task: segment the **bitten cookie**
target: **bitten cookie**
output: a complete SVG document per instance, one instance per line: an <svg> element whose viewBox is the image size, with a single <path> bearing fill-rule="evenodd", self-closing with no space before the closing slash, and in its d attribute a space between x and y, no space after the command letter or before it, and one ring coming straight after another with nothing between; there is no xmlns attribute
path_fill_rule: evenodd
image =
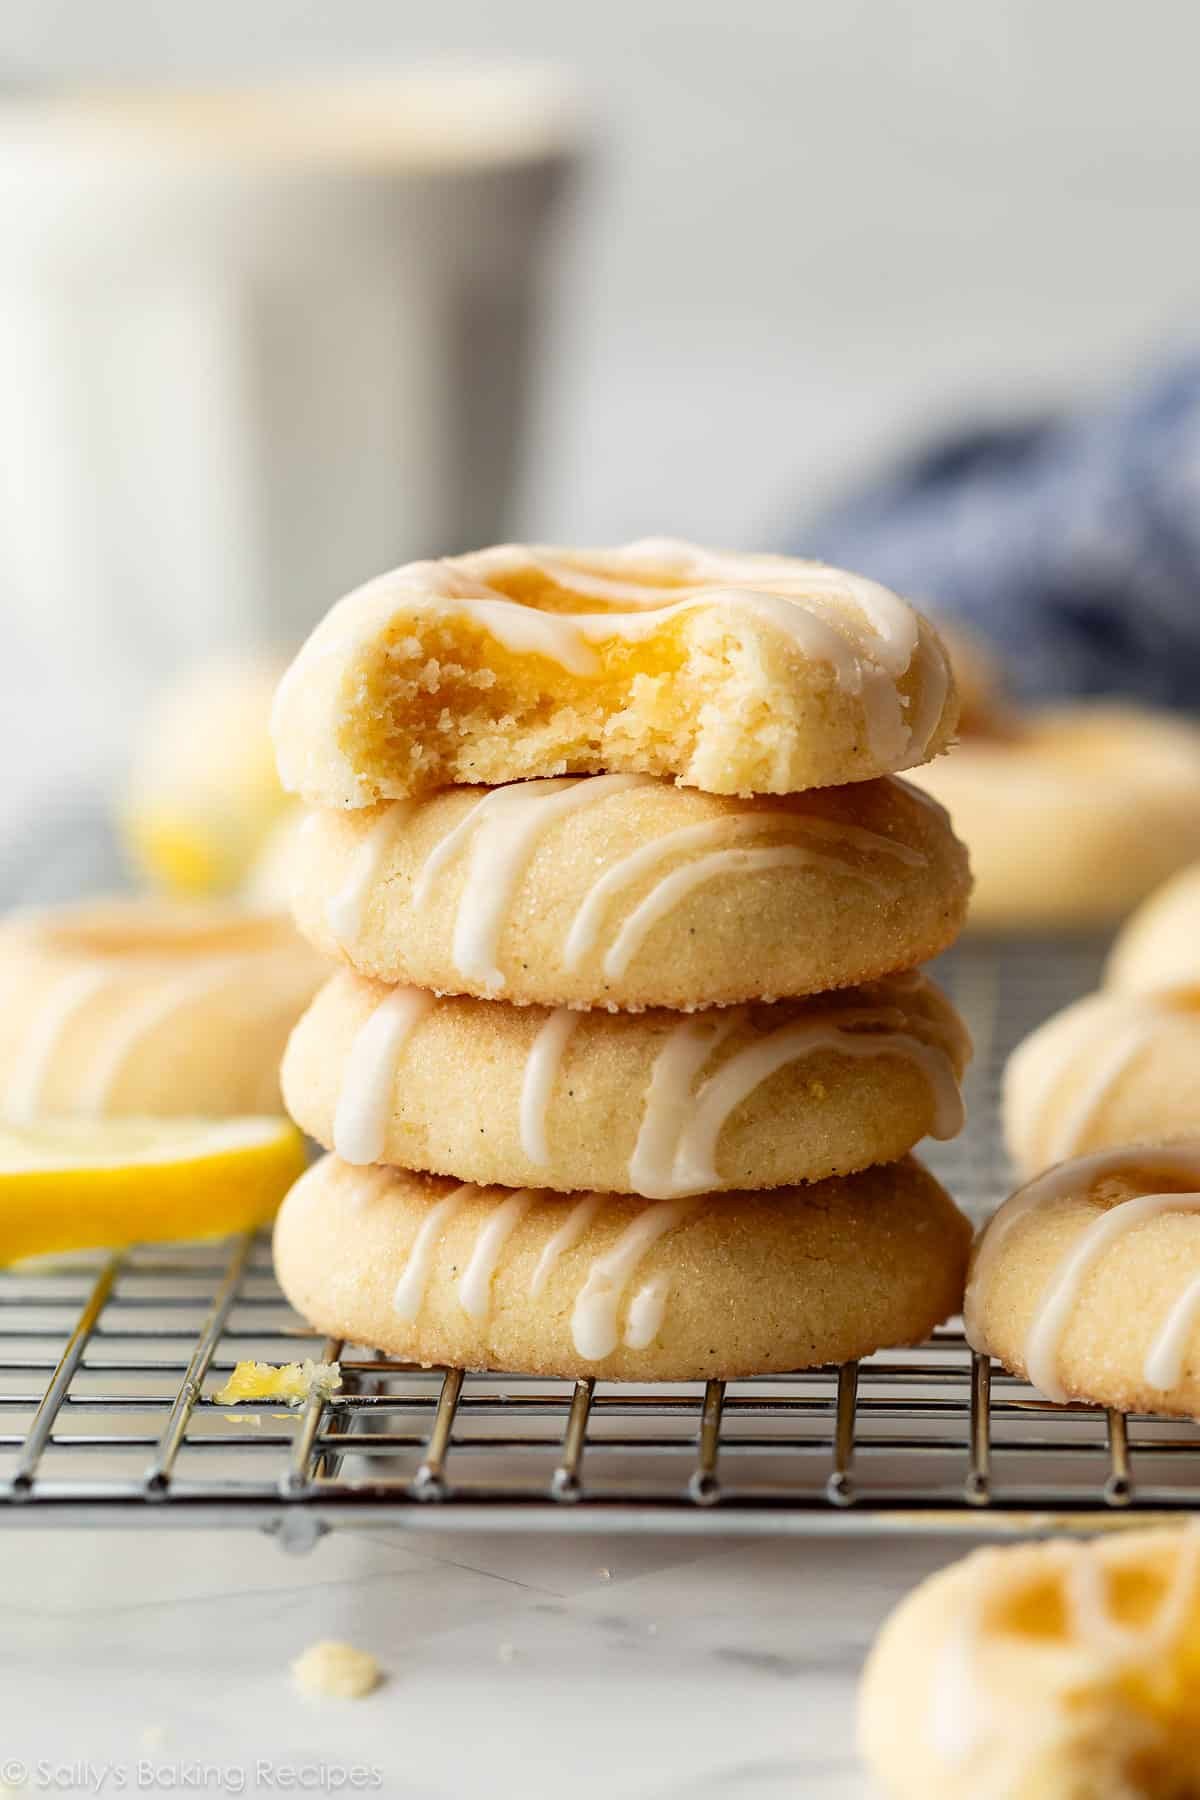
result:
<svg viewBox="0 0 1200 1800"><path fill-rule="evenodd" d="M1079 704L1032 714L1006 738L974 738L912 779L947 805L969 849L976 883L969 923L974 928L1021 930L1094 927L1114 923L1181 865L1200 855L1200 729L1182 718L1129 707Z"/></svg>
<svg viewBox="0 0 1200 1800"><path fill-rule="evenodd" d="M1119 1410L1194 1416L1200 1413L1200 1139L1109 1150L1059 1165L1011 1196L990 1220L974 1249L963 1317L969 1342L1027 1380L1053 1401L1081 1400Z"/></svg>
<svg viewBox="0 0 1200 1800"><path fill-rule="evenodd" d="M320 961L283 918L250 913L229 904L110 899L12 915L0 930L0 1112L17 1120L44 1114L217 1115L277 1111L280 1104L278 1067L289 1032L326 974Z"/></svg>
<svg viewBox="0 0 1200 1800"><path fill-rule="evenodd" d="M889 779L785 799L731 800L628 774L519 783L495 789L450 788L425 800L354 812L312 814L292 854L297 925L316 947L379 979L527 1003L689 1008L843 988L924 961L951 943L962 925L971 884L965 855L941 809L904 783Z"/></svg>
<svg viewBox="0 0 1200 1800"><path fill-rule="evenodd" d="M814 1000L723 1008L683 1016L659 1010L630 1015L515 1006L374 983L345 971L328 983L292 1035L282 1070L286 1105L305 1131L349 1162L398 1164L486 1184L627 1192L655 1198L717 1189L769 1187L818 1180L900 1157L925 1135L952 1137L963 1123L958 1083L970 1048L964 1028L944 995L921 975L901 976Z"/></svg>
<svg viewBox="0 0 1200 1800"><path fill-rule="evenodd" d="M1004 1076L1004 1121L1008 1149L1018 1171L1029 1176L1068 1157L1112 1146L1188 1134L1200 1126L1200 988L1183 988L1146 995L1100 992L1073 1004L1035 1030L1012 1053Z"/></svg>
<svg viewBox="0 0 1200 1800"><path fill-rule="evenodd" d="M283 783L316 806L357 807L454 783L478 784L608 770L665 776L719 794L781 793L858 781L919 764L948 746L958 717L953 678L936 632L912 607L878 584L820 564L775 556L731 555L664 540L647 540L614 550L582 552L512 544L452 559L406 565L347 596L318 626L278 689L273 731Z"/></svg>
<svg viewBox="0 0 1200 1800"><path fill-rule="evenodd" d="M571 1200L551 1193L472 1187L400 1170L355 1169L330 1156L310 1170L290 1192L276 1223L274 1249L277 1276L291 1304L319 1330L414 1362L567 1377L685 1380L781 1371L855 1358L883 1345L917 1342L958 1307L970 1233L966 1221L936 1181L912 1159L801 1189L696 1196L656 1202L593 1193Z"/></svg>
<svg viewBox="0 0 1200 1800"><path fill-rule="evenodd" d="M884 1793L898 1800L958 1800L971 1795L1053 1800L1181 1799L1193 1791L1200 1755L1200 1717L1196 1705L1196 1673L1200 1663L1200 1532L1189 1526L1161 1531L1124 1531L1081 1542L1062 1539L979 1551L928 1578L897 1607L885 1624L866 1664L860 1693L859 1736L864 1760Z"/></svg>

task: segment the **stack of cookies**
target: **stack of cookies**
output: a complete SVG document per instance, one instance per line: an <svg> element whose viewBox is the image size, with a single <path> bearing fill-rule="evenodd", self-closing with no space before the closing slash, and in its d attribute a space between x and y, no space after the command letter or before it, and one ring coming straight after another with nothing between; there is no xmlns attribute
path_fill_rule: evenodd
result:
<svg viewBox="0 0 1200 1800"><path fill-rule="evenodd" d="M274 725L282 779L314 808L296 849L294 906L301 932L341 966L295 1030L283 1065L285 1099L298 1124L332 1152L293 1188L276 1224L275 1265L289 1299L319 1330L418 1362L570 1376L684 1379L797 1369L919 1339L960 1305L969 1234L965 1219L909 1151L925 1134L951 1135L962 1121L958 1084L970 1046L951 1004L916 967L954 940L970 889L965 857L941 808L891 775L948 746L957 708L943 649L926 621L885 589L821 566L776 557L724 556L657 540L602 554L510 547L403 569L346 598L317 629L279 688Z"/></svg>

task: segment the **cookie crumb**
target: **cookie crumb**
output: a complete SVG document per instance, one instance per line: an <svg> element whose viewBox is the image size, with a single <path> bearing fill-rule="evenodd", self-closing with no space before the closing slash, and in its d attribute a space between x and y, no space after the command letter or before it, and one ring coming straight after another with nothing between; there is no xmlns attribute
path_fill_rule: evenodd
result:
<svg viewBox="0 0 1200 1800"><path fill-rule="evenodd" d="M373 1655L343 1642L323 1640L311 1646L290 1664L293 1676L302 1691L314 1697L348 1699L360 1698L370 1693L382 1679L380 1667Z"/></svg>
<svg viewBox="0 0 1200 1800"><path fill-rule="evenodd" d="M339 1364L318 1362L307 1359L301 1363L278 1365L250 1360L237 1363L224 1385L211 1396L214 1403L220 1405L238 1404L245 1401L269 1399L286 1400L290 1406L300 1406L315 1394L326 1400L343 1386Z"/></svg>

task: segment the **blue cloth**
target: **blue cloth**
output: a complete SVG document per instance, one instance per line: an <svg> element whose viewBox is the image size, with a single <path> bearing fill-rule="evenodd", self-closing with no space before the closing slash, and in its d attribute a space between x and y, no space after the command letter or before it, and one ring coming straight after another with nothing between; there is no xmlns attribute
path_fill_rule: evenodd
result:
<svg viewBox="0 0 1200 1800"><path fill-rule="evenodd" d="M957 617L996 646L1010 667L1015 689L1026 696L1117 693L1184 709L1200 706L1200 357L1199 352L1090 411L1004 429L978 431L931 449L818 520L805 534L801 552L868 574L948 617Z"/></svg>

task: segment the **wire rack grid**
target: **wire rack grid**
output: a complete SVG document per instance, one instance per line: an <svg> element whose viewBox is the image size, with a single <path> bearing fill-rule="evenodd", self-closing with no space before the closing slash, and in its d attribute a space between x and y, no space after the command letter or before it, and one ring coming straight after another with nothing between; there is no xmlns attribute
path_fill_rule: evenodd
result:
<svg viewBox="0 0 1200 1800"><path fill-rule="evenodd" d="M0 1521L7 1525L255 1525L302 1550L330 1527L358 1522L412 1529L597 1529L626 1532L785 1533L956 1530L985 1535L1080 1528L1187 1511L1200 1503L1200 1430L1188 1423L1127 1417L1084 1406L1055 1406L969 1350L957 1328L943 1329L918 1349L880 1353L854 1365L728 1383L624 1384L419 1370L365 1348L320 1340L291 1312L273 1280L267 1242L250 1236L221 1247L150 1246L0 1274ZM1009 1048L1032 1024L1096 982L1102 945L1028 941L968 943L944 959L939 972L972 1027L977 1055L968 1082L969 1129L954 1144L931 1146L928 1160L967 1210L981 1217L1009 1185L998 1120L1000 1077ZM224 1408L212 1396L238 1359L341 1358L344 1390L291 1412L267 1402Z"/></svg>

